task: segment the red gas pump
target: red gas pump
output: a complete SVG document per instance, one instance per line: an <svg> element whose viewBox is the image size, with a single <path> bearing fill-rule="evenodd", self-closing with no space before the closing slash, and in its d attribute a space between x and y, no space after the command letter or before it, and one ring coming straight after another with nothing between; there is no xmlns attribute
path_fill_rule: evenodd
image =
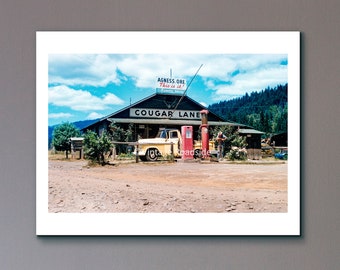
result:
<svg viewBox="0 0 340 270"><path fill-rule="evenodd" d="M183 126L181 127L182 141L182 160L193 159L193 153L194 155L193 146L193 127L191 126Z"/></svg>
<svg viewBox="0 0 340 270"><path fill-rule="evenodd" d="M201 112L200 110L202 125L201 123L200 129L201 127L202 146L202 158L204 159L208 157L209 155L209 140L208 121L208 110L202 110Z"/></svg>

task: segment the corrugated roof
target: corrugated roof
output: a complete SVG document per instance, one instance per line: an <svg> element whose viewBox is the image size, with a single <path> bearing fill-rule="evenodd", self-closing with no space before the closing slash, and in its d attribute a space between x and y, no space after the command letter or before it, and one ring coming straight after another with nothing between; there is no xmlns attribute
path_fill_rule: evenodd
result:
<svg viewBox="0 0 340 270"><path fill-rule="evenodd" d="M265 133L254 129L239 129L238 132L244 134L263 134Z"/></svg>
<svg viewBox="0 0 340 270"><path fill-rule="evenodd" d="M139 119L135 118L109 118L106 120L108 120L113 123L124 123L145 124L153 124L174 125L194 125L198 126L201 125L201 120L186 120L170 119L166 118L162 119L151 119L143 118ZM221 126L225 125L238 126L244 126L242 125L237 123L229 122L210 121L209 120L208 125L213 126Z"/></svg>

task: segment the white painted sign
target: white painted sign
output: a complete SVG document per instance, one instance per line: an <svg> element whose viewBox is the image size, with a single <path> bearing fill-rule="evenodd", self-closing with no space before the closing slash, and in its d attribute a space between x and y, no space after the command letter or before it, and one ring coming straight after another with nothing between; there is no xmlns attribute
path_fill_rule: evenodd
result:
<svg viewBox="0 0 340 270"><path fill-rule="evenodd" d="M163 89L184 90L182 91L186 90L186 81L185 79L175 78L168 78L158 77L157 80L156 84L156 88Z"/></svg>
<svg viewBox="0 0 340 270"><path fill-rule="evenodd" d="M154 118L159 119L166 118L181 119L185 119L196 120L201 119L200 111L178 110L175 111L167 109L160 109L138 108L130 108L130 117L145 118Z"/></svg>

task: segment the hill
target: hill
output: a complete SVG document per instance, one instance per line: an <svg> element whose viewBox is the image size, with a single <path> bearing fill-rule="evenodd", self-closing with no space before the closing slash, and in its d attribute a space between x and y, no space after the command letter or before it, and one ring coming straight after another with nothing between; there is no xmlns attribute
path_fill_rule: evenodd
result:
<svg viewBox="0 0 340 270"><path fill-rule="evenodd" d="M219 103L215 103L208 106L208 110L230 121L233 121L247 125L264 132L268 134L287 132L288 102L288 97L287 92L288 88L288 84L283 85L279 85L274 88L267 88L259 92L251 92L250 94L246 93L244 96L230 100L220 101Z"/></svg>

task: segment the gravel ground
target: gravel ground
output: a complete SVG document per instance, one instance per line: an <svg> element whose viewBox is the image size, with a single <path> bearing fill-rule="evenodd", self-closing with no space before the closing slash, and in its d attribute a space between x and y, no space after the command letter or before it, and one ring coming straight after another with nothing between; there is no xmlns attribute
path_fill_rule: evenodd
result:
<svg viewBox="0 0 340 270"><path fill-rule="evenodd" d="M169 163L165 162L145 163L116 162L105 166L89 166L86 160L49 160L49 213L79 213L83 212L92 213L117 213L121 212L138 213L196 213L205 213L238 212L242 213L257 212L269 212L274 213L287 212L287 163L279 162L255 162L251 164L237 164L225 162L179 162Z"/></svg>

